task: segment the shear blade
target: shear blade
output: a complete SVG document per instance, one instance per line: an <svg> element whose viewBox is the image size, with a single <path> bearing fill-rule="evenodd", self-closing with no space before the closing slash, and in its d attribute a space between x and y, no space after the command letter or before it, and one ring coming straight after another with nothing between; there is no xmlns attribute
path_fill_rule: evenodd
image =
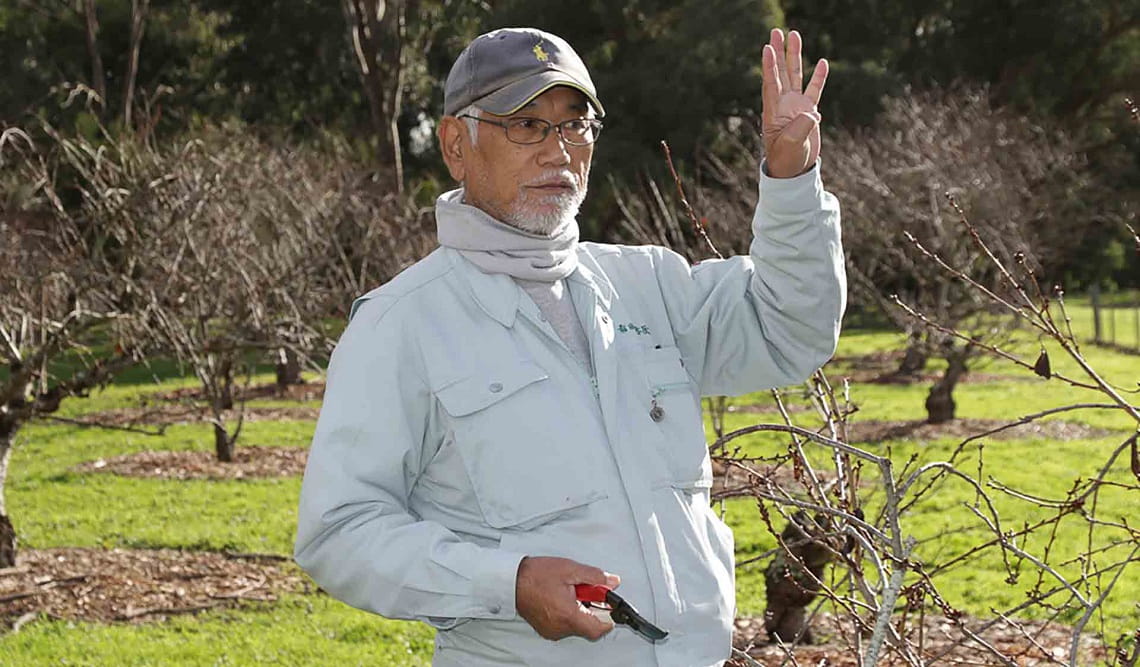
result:
<svg viewBox="0 0 1140 667"><path fill-rule="evenodd" d="M615 622L627 625L632 629L653 642L666 638L668 633L654 625L642 617L635 611L626 604L613 609L611 613L611 617Z"/></svg>

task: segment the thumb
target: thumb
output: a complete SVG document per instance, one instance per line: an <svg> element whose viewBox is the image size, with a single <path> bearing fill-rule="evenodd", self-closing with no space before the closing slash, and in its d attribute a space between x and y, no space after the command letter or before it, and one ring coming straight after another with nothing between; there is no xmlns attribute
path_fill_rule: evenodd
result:
<svg viewBox="0 0 1140 667"><path fill-rule="evenodd" d="M619 576L596 567L586 565L582 565L572 575L575 579L575 583L579 583L605 586L612 589L620 585L621 581Z"/></svg>
<svg viewBox="0 0 1140 667"><path fill-rule="evenodd" d="M796 116L783 130L780 135L779 140L798 145L806 141L811 132L821 121L821 115L815 111L805 111Z"/></svg>

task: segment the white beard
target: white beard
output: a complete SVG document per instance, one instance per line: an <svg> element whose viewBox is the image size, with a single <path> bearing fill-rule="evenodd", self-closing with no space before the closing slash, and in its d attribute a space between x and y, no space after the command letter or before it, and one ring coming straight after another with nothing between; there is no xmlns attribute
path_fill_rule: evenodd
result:
<svg viewBox="0 0 1140 667"><path fill-rule="evenodd" d="M536 194L524 187L520 187L520 196L511 210L505 212L502 221L526 232L546 236L552 236L560 229L574 222L586 195L586 185L577 185L577 179L572 179L575 184L573 191L563 194L542 196Z"/></svg>

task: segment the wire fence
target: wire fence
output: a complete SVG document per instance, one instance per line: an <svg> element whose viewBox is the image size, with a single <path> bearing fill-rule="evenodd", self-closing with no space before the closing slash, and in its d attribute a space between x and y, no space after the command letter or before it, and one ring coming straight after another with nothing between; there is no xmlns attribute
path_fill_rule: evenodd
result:
<svg viewBox="0 0 1140 667"><path fill-rule="evenodd" d="M1131 303L1121 303L1119 299L1115 299L1110 302L1103 298L1099 291L1094 289L1090 291L1093 321L1094 342L1099 345L1103 345L1129 352L1140 354L1140 296L1131 297Z"/></svg>

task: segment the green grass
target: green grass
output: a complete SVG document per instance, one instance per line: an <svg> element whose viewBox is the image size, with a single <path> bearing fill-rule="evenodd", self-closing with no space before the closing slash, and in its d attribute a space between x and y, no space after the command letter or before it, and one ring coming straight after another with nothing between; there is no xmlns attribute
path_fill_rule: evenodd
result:
<svg viewBox="0 0 1140 667"><path fill-rule="evenodd" d="M241 665L268 664L299 665L380 665L427 666L430 662L433 633L426 625L388 620L354 610L323 595L294 596L239 611L221 611L174 618L164 623L138 626L40 621L30 624L15 635L0 640L1 663L25 665Z"/></svg>
<svg viewBox="0 0 1140 667"><path fill-rule="evenodd" d="M82 473L71 470L77 463L153 449L213 451L212 432L208 425L174 425L161 437L60 425L34 425L24 430L13 456L13 470L7 490L11 511L25 545L36 547L75 546L182 548L269 552L288 554L291 550L299 478L228 481L136 479L101 473ZM247 422L239 445L307 446L313 431L312 422Z"/></svg>
<svg viewBox="0 0 1140 667"><path fill-rule="evenodd" d="M73 467L82 462L152 449L212 451L211 427L202 424L170 426L161 438L46 422L27 426L19 435L7 488L8 504L24 547L60 546L209 549L290 554L300 479L170 482L74 472ZM430 660L433 631L424 625L380 619L318 594L286 596L281 602L139 625L97 625L38 620L0 641L0 664L353 664L426 665ZM1071 441L1033 439L985 442L985 474L1020 490L1060 498L1077 478L1087 477L1135 425L1116 411L1084 411L1059 417L1113 431L1108 437ZM1105 400L1095 393L1044 380L1009 362L989 361L980 367L996 381L961 384L956 394L960 417L1009 419L1072 402ZM947 481L904 516L904 530L920 540L916 555L926 563L941 562L977 543L984 531L970 509L975 491L958 481ZM935 578L950 603L976 615L1020 602L1034 579L1030 565L1022 564L1019 582L1007 585L1001 554L991 551ZM66 402L60 414L70 418L138 406L152 394L198 384L170 363L136 370L112 386L85 399ZM854 420L922 420L926 385L853 384ZM758 555L776 546L751 499L737 499L728 502L726 518L735 533L738 560ZM1094 628L1112 637L1135 628L1140 597L1140 576L1126 576ZM239 445L306 446L315 427L312 421L247 422ZM1089 361L1115 385L1130 390L1140 378L1140 357L1085 346ZM875 453L888 453L899 466L913 454L921 462L946 459L958 441L945 439L930 442L902 441L866 446ZM906 341L900 334L871 331L846 331L837 354L845 358L896 349ZM754 616L764 611L764 560L738 569L737 603L740 613ZM1014 528L1041 516L1043 511L992 491L1007 526ZM1109 488L1099 498L1099 511L1107 518L1135 515L1136 495ZM787 449L783 437L761 433L733 442L747 455L772 456ZM1078 521L1064 521L1053 543L1057 553L1077 553L1089 537ZM729 413L728 429L780 420L773 406L769 413ZM1025 331L1010 349L1031 364L1040 350L1036 335ZM866 470L863 496L871 511L882 502L875 471ZM1078 302L1070 308L1078 335L1091 335L1091 310ZM1085 380L1078 367L1050 344L1054 370ZM773 405L768 392L731 399L735 404ZM852 366L844 361L830 365L827 374L837 386ZM285 407L299 404L272 398L251 401L251 407ZM792 387L783 394L790 405L808 406L801 391ZM819 424L811 410L793 414L798 424L811 427ZM976 447L964 454L962 469L976 471ZM829 454L814 447L811 458L825 467ZM1119 482L1130 479L1125 464L1112 473ZM270 373L258 374L255 383L272 381Z"/></svg>

